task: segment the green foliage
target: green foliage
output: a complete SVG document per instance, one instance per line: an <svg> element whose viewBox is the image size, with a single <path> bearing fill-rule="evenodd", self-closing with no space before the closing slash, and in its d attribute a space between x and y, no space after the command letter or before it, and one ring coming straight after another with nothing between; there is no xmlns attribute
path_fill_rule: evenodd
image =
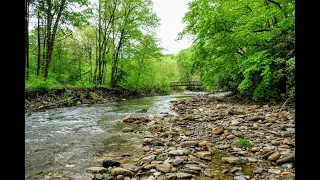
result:
<svg viewBox="0 0 320 180"><path fill-rule="evenodd" d="M240 147L251 148L253 146L251 142L247 139L243 138L239 139L238 138L237 145Z"/></svg>
<svg viewBox="0 0 320 180"><path fill-rule="evenodd" d="M222 89L235 91L239 91L242 95L251 96L253 100L260 101L260 100L267 101L280 98L281 93L294 99L294 67L291 59L294 58L295 47L294 30L294 1L281 1L278 6L277 3L266 1L238 0L240 1L226 0L213 1L207 0L201 1L192 1L189 5L189 10L185 15L183 19L186 24L185 28L180 34L180 38L186 35L192 35L195 39L190 49L191 53L189 59L189 64L196 64L195 68L201 71L201 79L205 85L213 89Z"/></svg>

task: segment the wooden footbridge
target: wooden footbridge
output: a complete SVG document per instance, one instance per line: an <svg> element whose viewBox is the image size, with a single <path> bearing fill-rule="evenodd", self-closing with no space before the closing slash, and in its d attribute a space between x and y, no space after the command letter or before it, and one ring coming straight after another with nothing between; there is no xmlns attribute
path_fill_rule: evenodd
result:
<svg viewBox="0 0 320 180"><path fill-rule="evenodd" d="M170 82L170 86L202 86L202 85L201 81L190 81L186 82Z"/></svg>

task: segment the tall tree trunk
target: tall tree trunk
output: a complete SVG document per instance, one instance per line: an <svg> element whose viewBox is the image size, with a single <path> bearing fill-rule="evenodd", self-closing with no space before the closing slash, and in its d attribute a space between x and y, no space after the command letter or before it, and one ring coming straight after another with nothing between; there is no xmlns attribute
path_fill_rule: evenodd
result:
<svg viewBox="0 0 320 180"><path fill-rule="evenodd" d="M121 31L120 38L116 51L114 57L113 65L112 66L111 77L110 86L111 88L115 87L116 83L116 77L117 67L120 51L120 50L122 46L124 35L124 27Z"/></svg>
<svg viewBox="0 0 320 180"><path fill-rule="evenodd" d="M29 62L29 4L28 0L25 0L25 78L28 78Z"/></svg>
<svg viewBox="0 0 320 180"><path fill-rule="evenodd" d="M50 33L51 31L51 27L48 33L49 34L47 48L48 52L47 53L46 62L44 78L46 80L48 78L48 74L52 58L53 51L55 38L56 34L56 33L61 16L63 10L66 2L66 0L62 0L60 5L59 10L55 23L53 27L52 34ZM51 19L51 22L47 24L50 28L49 24L53 23L52 22L51 9L50 7L50 11L49 13L51 17L48 19ZM50 3L51 5L51 2L52 1L48 0Z"/></svg>
<svg viewBox="0 0 320 180"><path fill-rule="evenodd" d="M89 83L92 83L92 48L90 44L88 47L88 50L89 62L90 68Z"/></svg>
<svg viewBox="0 0 320 180"><path fill-rule="evenodd" d="M40 71L41 65L40 67L41 63L41 46L40 31L40 13L38 10L38 23L37 21L38 25L37 23L38 26L37 33L38 36L37 41L38 39L37 43L38 49L38 53L37 68L37 76L40 76Z"/></svg>

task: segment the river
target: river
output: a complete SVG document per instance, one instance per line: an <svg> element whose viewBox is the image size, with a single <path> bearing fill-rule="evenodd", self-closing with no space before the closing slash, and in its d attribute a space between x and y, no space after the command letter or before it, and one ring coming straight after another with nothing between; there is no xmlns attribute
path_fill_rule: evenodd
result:
<svg viewBox="0 0 320 180"><path fill-rule="evenodd" d="M195 95L205 93L203 92L186 92L181 94L147 97L102 104L84 105L46 110L42 112L35 112L30 115L25 114L25 179L31 180L46 179L51 179L48 177L54 177L57 179L90 179L90 175L85 172L85 169L92 166L101 166L101 160L109 155L124 152L133 153L136 148L139 148L140 141L145 132L144 126L132 126L136 132L127 133L123 133L122 129L128 125L122 122L122 118L128 115L135 116L144 116L153 115L157 117L164 116L163 111L175 115L175 112L171 111L171 106L170 101ZM146 108L147 113L138 113L138 111Z"/></svg>

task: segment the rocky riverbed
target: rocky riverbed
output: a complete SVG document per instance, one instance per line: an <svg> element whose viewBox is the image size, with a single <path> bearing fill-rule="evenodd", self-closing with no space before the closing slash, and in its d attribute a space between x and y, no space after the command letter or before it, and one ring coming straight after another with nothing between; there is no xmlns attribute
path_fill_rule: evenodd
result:
<svg viewBox="0 0 320 180"><path fill-rule="evenodd" d="M141 153L132 153L129 148L127 152L112 156L100 158L101 166L97 167L88 167L86 171L92 179L127 179L154 179L158 180L173 179L193 179L198 180L202 179L227 180L249 180L268 179L272 180L289 179L295 179L295 111L294 106L287 104L283 106L279 105L240 103L236 100L225 96L217 96L210 94L204 94L181 100L172 101L172 109L179 114L175 115L163 111L164 117L156 117L152 115L145 117L133 117L129 115L122 119L123 123L130 124L135 123L147 127L148 131L139 145ZM127 127L123 130L123 134L129 134L133 136L139 132Z"/></svg>

